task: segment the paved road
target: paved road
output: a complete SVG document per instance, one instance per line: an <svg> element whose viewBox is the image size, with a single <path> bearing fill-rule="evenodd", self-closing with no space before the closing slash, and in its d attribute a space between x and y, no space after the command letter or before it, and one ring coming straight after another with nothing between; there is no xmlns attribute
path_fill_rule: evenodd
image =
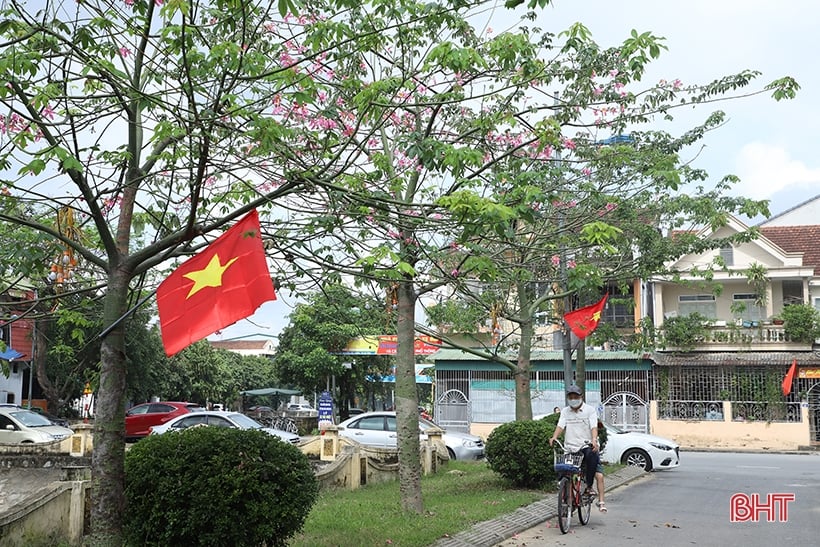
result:
<svg viewBox="0 0 820 547"><path fill-rule="evenodd" d="M575 518L570 534L562 535L554 518L497 545L506 547L531 547L552 545L593 546L668 546L699 545L703 546L732 545L756 546L817 545L820 526L820 455L724 453L687 453L682 456L681 468L658 472L613 491L608 498L609 513L600 515L594 508L589 526L579 526ZM794 493L795 501L788 504L787 522L766 522L763 514L760 522L730 522L730 499L736 493L753 494Z"/></svg>

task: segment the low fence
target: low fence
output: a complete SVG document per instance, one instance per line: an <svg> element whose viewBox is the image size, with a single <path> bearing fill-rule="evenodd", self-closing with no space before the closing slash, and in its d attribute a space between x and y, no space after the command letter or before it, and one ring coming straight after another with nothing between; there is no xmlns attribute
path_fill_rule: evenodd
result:
<svg viewBox="0 0 820 547"><path fill-rule="evenodd" d="M59 544L80 545L88 525L86 508L90 506L90 469L91 429L81 431L88 439L73 442L51 443L47 445L0 445L0 466L8 472L19 473L19 469L47 470L46 474L28 477L26 484L32 491L23 491L0 506L0 544L4 547L23 547L34 544ZM331 428L322 435L308 438L298 446L314 465L315 474L322 488L339 488L354 489L366 484L396 480L398 476L398 449L368 447L338 436L336 428ZM450 459L439 432L427 430L427 440L421 442L420 455L423 474L436 473ZM61 450L83 447L87 452L73 456Z"/></svg>
<svg viewBox="0 0 820 547"><path fill-rule="evenodd" d="M810 443L808 405L801 403L783 403L784 408L770 409L763 403L706 402L703 406L692 401L678 401L666 403L663 412L659 412L658 401L650 401L650 415L651 433L672 439L685 448L758 449L795 450Z"/></svg>

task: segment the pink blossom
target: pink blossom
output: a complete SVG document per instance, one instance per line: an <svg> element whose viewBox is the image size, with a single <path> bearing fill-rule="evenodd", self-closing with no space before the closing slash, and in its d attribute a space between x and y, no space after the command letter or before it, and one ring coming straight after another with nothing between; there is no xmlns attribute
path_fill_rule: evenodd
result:
<svg viewBox="0 0 820 547"><path fill-rule="evenodd" d="M131 50L129 48L125 47L121 47L119 50L120 55L124 58L128 58L131 54Z"/></svg>
<svg viewBox="0 0 820 547"><path fill-rule="evenodd" d="M551 262L553 266L557 266L560 265L560 257L557 255L553 255L551 258Z"/></svg>
<svg viewBox="0 0 820 547"><path fill-rule="evenodd" d="M576 266L577 265L575 260L569 260L567 264L567 267L570 269L574 269Z"/></svg>
<svg viewBox="0 0 820 547"><path fill-rule="evenodd" d="M490 27L489 26L486 30L486 34L489 35L493 34L493 29Z"/></svg>
<svg viewBox="0 0 820 547"><path fill-rule="evenodd" d="M131 7L134 5L134 0L124 0L125 5Z"/></svg>
<svg viewBox="0 0 820 547"><path fill-rule="evenodd" d="M154 0L155 5L158 6L162 6L164 1L165 0Z"/></svg>
<svg viewBox="0 0 820 547"><path fill-rule="evenodd" d="M603 92L603 91L602 87L598 86L597 86L593 88L593 95L598 96L600 96Z"/></svg>
<svg viewBox="0 0 820 547"><path fill-rule="evenodd" d="M682 84L681 80L677 79L675 79L672 83L673 89L676 90L680 90L681 86L682 88Z"/></svg>
<svg viewBox="0 0 820 547"><path fill-rule="evenodd" d="M564 140L563 138L563 143L564 147L571 150L575 150L576 148L576 144L572 139L566 138Z"/></svg>
<svg viewBox="0 0 820 547"><path fill-rule="evenodd" d="M457 269L453 269L450 273L451 276L456 277L459 275L459 270Z"/></svg>
<svg viewBox="0 0 820 547"><path fill-rule="evenodd" d="M591 174L591 169L588 167L586 167L581 170L582 174L586 176L590 176Z"/></svg>
<svg viewBox="0 0 820 547"><path fill-rule="evenodd" d="M48 105L42 109L41 115L45 118L52 120L54 119L54 113L53 109L49 106Z"/></svg>
<svg viewBox="0 0 820 547"><path fill-rule="evenodd" d="M620 72L616 69L612 69L609 73L610 77L615 78L619 73Z"/></svg>

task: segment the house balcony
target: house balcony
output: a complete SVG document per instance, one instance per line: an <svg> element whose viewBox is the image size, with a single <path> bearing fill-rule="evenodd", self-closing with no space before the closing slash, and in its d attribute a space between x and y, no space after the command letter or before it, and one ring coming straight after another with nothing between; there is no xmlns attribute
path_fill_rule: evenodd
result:
<svg viewBox="0 0 820 547"><path fill-rule="evenodd" d="M669 350L714 352L719 351L777 351L781 352L790 351L808 351L812 349L812 343L794 342L789 339L782 325L764 324L756 322L744 322L740 325L732 324L727 325L722 321L716 321L706 326L704 334L695 336L692 347L679 347L667 342L665 349Z"/></svg>

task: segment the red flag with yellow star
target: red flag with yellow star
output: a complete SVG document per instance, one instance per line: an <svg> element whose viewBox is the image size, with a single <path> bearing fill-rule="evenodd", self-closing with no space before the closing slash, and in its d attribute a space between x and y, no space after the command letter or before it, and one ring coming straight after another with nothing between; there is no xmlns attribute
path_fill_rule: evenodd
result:
<svg viewBox="0 0 820 547"><path fill-rule="evenodd" d="M580 339L582 340L596 329L601 317L608 295L606 294L598 303L575 310L566 314L564 318L572 332Z"/></svg>
<svg viewBox="0 0 820 547"><path fill-rule="evenodd" d="M273 283L268 268L261 236L257 210L254 210L219 237L203 251L183 263L160 284L157 290L157 301L163 342L167 356L172 356L189 345L241 319L252 315L263 302L276 299Z"/></svg>

